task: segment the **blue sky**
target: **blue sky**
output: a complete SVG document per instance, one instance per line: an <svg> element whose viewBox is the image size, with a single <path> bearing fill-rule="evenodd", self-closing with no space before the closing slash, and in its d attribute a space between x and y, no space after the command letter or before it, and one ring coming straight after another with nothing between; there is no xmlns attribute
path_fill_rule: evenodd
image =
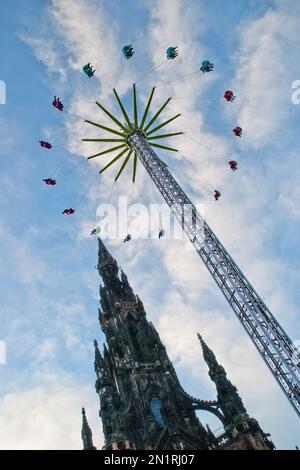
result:
<svg viewBox="0 0 300 470"><path fill-rule="evenodd" d="M81 138L98 135L82 121L85 117L99 121L103 118L93 103L96 98L114 110L111 88L116 84L126 106L130 108L130 86L136 81L142 107L152 86L158 85L154 108L168 96L174 97L165 117L181 111L184 116L169 127L186 133L175 142L184 158L161 153L172 172L196 203L200 204L206 219L292 338L300 341L299 254L299 116L300 106L292 103L292 82L300 79L298 27L300 12L298 0L258 1L122 1L78 0L75 5L70 0L34 1L10 1L1 9L0 76L7 86L7 103L0 106L0 160L2 180L0 232L1 242L1 339L7 343L7 364L0 366L0 440L2 448L80 448L81 406L85 404L97 447L103 442L98 413L98 400L94 390L93 339L104 340L97 321L99 278L94 267L97 261L97 243L89 234L94 225L97 206L110 198L116 204L118 194L134 194L133 202L156 202L152 187L140 165L135 191L130 183L128 172L112 190L116 168L97 178L102 161L85 164L83 157L100 148L81 143ZM292 448L299 443L299 421L195 253L186 250L185 242L177 240L134 240L125 246L119 239L106 243L127 274L135 291L142 299L149 317L158 329L185 389L194 396L210 399L216 394L209 380L196 335L200 331L238 388L248 410L271 435L278 448ZM208 57L215 63L215 73L172 81L176 77L186 74ZM74 170L53 189L41 183L61 161L65 170ZM149 73L149 69L159 61L169 45L178 45L179 58ZM74 193L78 200L84 197L73 218L60 215ZM134 44L135 54L118 75L122 64L121 47L128 42ZM80 71L89 60L97 67L95 79L89 81ZM64 114L50 106L54 94L60 96L66 105ZM227 88L234 90L238 100L230 106L221 98ZM239 161L239 171L233 174L225 167L229 156ZM245 136L238 142L230 132L237 123L243 127ZM37 146L40 139L52 141L55 147L49 152ZM211 188L219 187L223 195L217 206L212 199ZM202 420L217 428L218 422L204 413Z"/></svg>

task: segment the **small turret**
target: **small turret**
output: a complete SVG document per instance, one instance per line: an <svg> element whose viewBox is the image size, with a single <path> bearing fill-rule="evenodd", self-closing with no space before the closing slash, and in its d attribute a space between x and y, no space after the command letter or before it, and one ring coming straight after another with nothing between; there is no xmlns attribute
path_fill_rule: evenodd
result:
<svg viewBox="0 0 300 470"><path fill-rule="evenodd" d="M98 378L101 376L101 372L103 368L104 364L103 363L103 359L102 357L99 349L97 340L94 340L95 354L95 359L94 363L95 371L97 375L97 379Z"/></svg>
<svg viewBox="0 0 300 470"><path fill-rule="evenodd" d="M82 408L82 428L81 435L83 443L83 450L96 450L96 448L93 443L92 434L92 432L89 425L86 417L86 413L84 408Z"/></svg>
<svg viewBox="0 0 300 470"><path fill-rule="evenodd" d="M225 370L218 362L214 353L207 345L199 333L197 335L202 347L203 357L209 368L209 376L216 385L218 400L221 409L224 415L226 423L231 424L239 417L248 417L247 412L239 395L237 389L229 380Z"/></svg>
<svg viewBox="0 0 300 470"><path fill-rule="evenodd" d="M127 276L121 268L121 279L123 286L124 292L128 300L129 299L135 299L135 297L132 289L129 283Z"/></svg>

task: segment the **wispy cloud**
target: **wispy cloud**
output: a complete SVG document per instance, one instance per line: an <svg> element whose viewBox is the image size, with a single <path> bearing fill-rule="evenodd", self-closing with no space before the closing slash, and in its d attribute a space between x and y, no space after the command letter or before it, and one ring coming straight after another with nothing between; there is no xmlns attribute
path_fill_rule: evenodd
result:
<svg viewBox="0 0 300 470"><path fill-rule="evenodd" d="M33 449L37 450L78 449L82 448L80 432L81 428L81 415L80 411L82 406L86 407L90 424L94 431L94 443L100 450L104 442L99 437L101 428L99 420L95 418L96 402L91 400L91 395L86 386L82 386L79 382L70 380L66 377L62 377L60 385L56 374L51 378L47 377L34 387L7 394L0 399L0 441L2 450L12 450L17 448L21 450ZM77 409L77 414L73 412Z"/></svg>
<svg viewBox="0 0 300 470"><path fill-rule="evenodd" d="M280 129L285 119L287 119L291 108L291 83L295 79L294 75L296 71L295 63L296 55L300 45L298 30L299 6L296 1L277 2L277 8L271 8L260 18L243 25L241 33L241 42L236 54L237 72L232 84L238 95L238 115L239 123L245 127L245 138L247 143L256 147L268 145L281 134Z"/></svg>

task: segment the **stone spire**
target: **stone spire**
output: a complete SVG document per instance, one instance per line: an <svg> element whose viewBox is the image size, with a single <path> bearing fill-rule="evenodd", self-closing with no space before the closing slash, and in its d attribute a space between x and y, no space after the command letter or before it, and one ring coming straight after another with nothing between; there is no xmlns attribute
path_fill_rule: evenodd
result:
<svg viewBox="0 0 300 470"><path fill-rule="evenodd" d="M82 408L82 428L81 435L83 443L83 450L96 450L96 447L93 445L92 432L89 426L86 416L85 410L86 409Z"/></svg>
<svg viewBox="0 0 300 470"><path fill-rule="evenodd" d="M117 278L118 270L118 265L116 261L108 251L100 237L98 237L98 270L105 283L106 274L110 274L114 277L116 276Z"/></svg>
<svg viewBox="0 0 300 470"><path fill-rule="evenodd" d="M122 297L124 290L122 282L119 278L118 274L119 270L118 265L116 261L109 252L105 246L101 238L98 238L98 270L101 277L104 285L100 287L101 308L103 313L107 314L112 311L114 305L116 301Z"/></svg>
<svg viewBox="0 0 300 470"><path fill-rule="evenodd" d="M213 352L207 345L204 341L202 337L198 332L197 334L198 338L201 344L204 359L207 364L209 368L209 374L216 372L221 367L218 363L215 355Z"/></svg>
<svg viewBox="0 0 300 470"><path fill-rule="evenodd" d="M114 259L107 249L102 240L99 236L98 238L98 261L99 265L108 264L117 264L116 260Z"/></svg>
<svg viewBox="0 0 300 470"><path fill-rule="evenodd" d="M111 380L107 362L105 359L105 357L107 354L104 349L104 359L102 356L99 349L98 343L95 339L94 341L95 353L95 357L94 366L97 378L96 382L96 386L97 394L101 387L103 387L109 385L111 385Z"/></svg>
<svg viewBox="0 0 300 470"><path fill-rule="evenodd" d="M233 423L239 416L247 417L248 416L245 408L236 388L227 377L226 371L218 362L214 353L207 345L199 333L197 335L202 347L203 355L205 361L209 369L209 375L211 379L216 385L218 401L221 409L225 418L225 423L229 425Z"/></svg>

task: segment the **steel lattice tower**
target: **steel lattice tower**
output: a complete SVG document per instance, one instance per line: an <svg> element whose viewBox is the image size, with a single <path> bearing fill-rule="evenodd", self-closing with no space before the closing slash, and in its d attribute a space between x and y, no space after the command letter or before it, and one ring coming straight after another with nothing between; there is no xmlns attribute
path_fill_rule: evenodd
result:
<svg viewBox="0 0 300 470"><path fill-rule="evenodd" d="M127 164L132 154L134 154L133 171L133 181L135 181L137 163L139 159L173 213L181 225L184 231L238 318L260 354L296 412L300 417L300 365L299 354L296 347L219 240L173 177L167 167L155 153L153 147L162 148L171 151L177 150L152 142L152 140L174 136L182 133L152 135L180 115L177 115L154 128L151 127L170 100L168 99L149 122L145 124L154 92L153 88L140 123L138 123L138 115L135 84L133 90L134 114L134 123L131 122L115 90L115 95L126 123L125 125L97 102L98 106L118 125L118 131L91 121L85 121L111 133L118 135L119 139L84 139L85 141L100 142L119 142L117 146L87 158L94 158L121 149L120 153L108 164L102 169L100 173L127 154L115 179L117 180Z"/></svg>

